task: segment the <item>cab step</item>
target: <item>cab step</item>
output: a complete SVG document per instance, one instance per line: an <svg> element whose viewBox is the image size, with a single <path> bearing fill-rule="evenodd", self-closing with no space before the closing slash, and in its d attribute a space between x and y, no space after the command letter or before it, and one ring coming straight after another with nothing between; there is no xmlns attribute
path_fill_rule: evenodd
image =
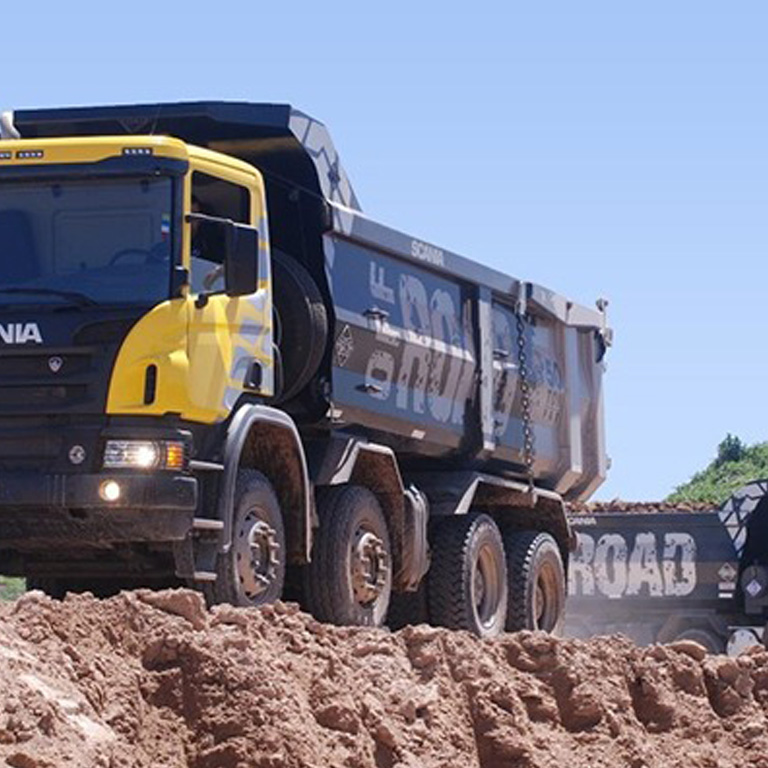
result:
<svg viewBox="0 0 768 768"><path fill-rule="evenodd" d="M216 572L210 571L194 571L192 579L197 582L215 582L217 578Z"/></svg>
<svg viewBox="0 0 768 768"><path fill-rule="evenodd" d="M196 517L193 521L193 530L216 531L221 531L224 527L223 521L214 519Z"/></svg>

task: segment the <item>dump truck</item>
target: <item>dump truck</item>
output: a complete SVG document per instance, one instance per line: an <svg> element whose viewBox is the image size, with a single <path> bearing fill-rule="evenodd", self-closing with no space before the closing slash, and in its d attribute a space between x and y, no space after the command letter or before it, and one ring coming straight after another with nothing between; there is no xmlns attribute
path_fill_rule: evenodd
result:
<svg viewBox="0 0 768 768"><path fill-rule="evenodd" d="M320 619L341 624L381 625L390 614L425 605L432 622L489 636L520 627L557 631L562 625L566 570L571 537L562 502L589 497L606 476L602 391L603 358L612 338L603 303L588 309L537 284L514 278L366 217L324 124L287 105L207 102L26 110L4 114L0 150L0 568L54 594L79 588L102 592L130 585L192 584L212 601L250 606L294 596Z"/></svg>
<svg viewBox="0 0 768 768"><path fill-rule="evenodd" d="M746 647L766 643L768 615L768 480L751 482L735 492L720 508L686 510L686 504L632 505L598 504L596 509L569 515L577 543L571 557L566 633L580 638L621 632L642 645L686 639L696 641L714 653L737 654Z"/></svg>

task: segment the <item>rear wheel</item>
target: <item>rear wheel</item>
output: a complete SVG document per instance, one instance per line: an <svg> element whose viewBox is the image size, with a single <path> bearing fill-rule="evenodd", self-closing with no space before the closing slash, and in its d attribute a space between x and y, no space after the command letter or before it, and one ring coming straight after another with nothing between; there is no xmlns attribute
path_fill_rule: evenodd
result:
<svg viewBox="0 0 768 768"><path fill-rule="evenodd" d="M494 520L485 514L471 513L464 516L443 520L435 527L432 542L432 563L428 576L429 607L430 617L436 624L450 628L468 630L481 637L495 637L503 631L506 617L508 594L506 568L502 538Z"/></svg>
<svg viewBox="0 0 768 768"><path fill-rule="evenodd" d="M671 642L683 640L693 641L704 647L710 654L721 654L726 652L726 643L722 637L715 633L712 629L705 627L693 626L689 626L674 637Z"/></svg>
<svg viewBox="0 0 768 768"><path fill-rule="evenodd" d="M273 602L281 597L285 575L285 540L284 527L279 503L269 480L260 472L250 469L240 469L238 473L235 490L233 517L232 542L229 552L218 554L216 569L217 580L203 588L210 603L228 603L239 606L253 607Z"/></svg>
<svg viewBox="0 0 768 768"><path fill-rule="evenodd" d="M390 600L392 581L390 541L385 517L377 498L372 492L362 486L344 485L322 490L318 500L320 528L316 531L311 563L306 567L305 595L309 609L317 619L340 625L380 626L384 623Z"/></svg>
<svg viewBox="0 0 768 768"><path fill-rule="evenodd" d="M562 559L558 546L550 534L533 531L507 531L504 538L509 582L509 602L506 625L507 631L530 630L541 630L555 634L561 633L564 620L565 604L565 577Z"/></svg>

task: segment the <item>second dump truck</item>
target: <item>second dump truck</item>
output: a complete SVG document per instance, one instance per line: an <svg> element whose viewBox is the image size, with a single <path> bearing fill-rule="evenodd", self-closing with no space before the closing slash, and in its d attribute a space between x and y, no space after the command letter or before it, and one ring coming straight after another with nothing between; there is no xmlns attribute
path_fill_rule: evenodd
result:
<svg viewBox="0 0 768 768"><path fill-rule="evenodd" d="M601 381L609 333L604 316L537 285L521 281L366 218L324 125L287 105L209 102L21 111L4 115L0 145L0 569L55 593L86 588L102 592L136 584L193 583L211 600L248 606L296 595L321 619L338 623L380 625L390 611L426 613L433 622L491 637L506 628L560 628L571 539L562 500L587 498L606 476Z"/></svg>
<svg viewBox="0 0 768 768"><path fill-rule="evenodd" d="M576 546L571 555L566 633L581 637L622 632L641 645L690 638L714 653L736 654L748 645L768 643L768 480L756 480L737 490L720 508L681 509L670 503L660 505L627 505L617 510L610 502L593 505L590 511L571 514L570 521L576 537Z"/></svg>

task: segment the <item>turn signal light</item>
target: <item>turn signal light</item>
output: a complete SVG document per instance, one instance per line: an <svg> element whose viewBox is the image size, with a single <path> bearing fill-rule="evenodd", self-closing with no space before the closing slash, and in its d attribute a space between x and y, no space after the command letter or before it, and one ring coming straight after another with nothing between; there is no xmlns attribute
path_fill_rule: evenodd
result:
<svg viewBox="0 0 768 768"><path fill-rule="evenodd" d="M103 465L105 469L126 469L149 470L155 469L179 471L185 469L186 457L185 445L183 441L167 440L152 441L148 440L108 440L105 447Z"/></svg>

